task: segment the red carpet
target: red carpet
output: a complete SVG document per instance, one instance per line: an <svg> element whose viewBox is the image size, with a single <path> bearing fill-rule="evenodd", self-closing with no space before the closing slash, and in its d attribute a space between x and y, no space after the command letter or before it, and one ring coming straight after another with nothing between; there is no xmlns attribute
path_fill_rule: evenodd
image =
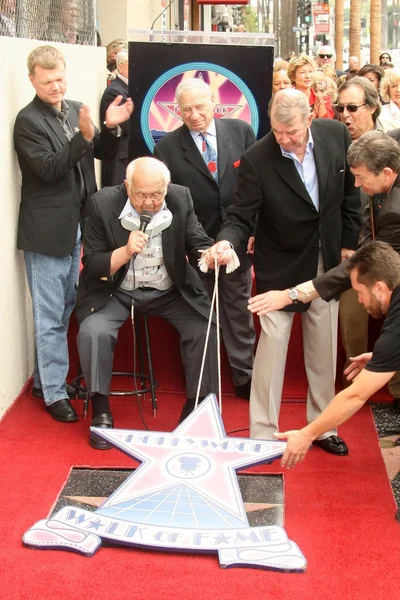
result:
<svg viewBox="0 0 400 600"><path fill-rule="evenodd" d="M89 420L69 425L56 423L44 412L41 402L28 394L22 396L0 422L0 476L2 484L0 512L0 597L4 600L67 600L78 598L89 600L160 600L170 598L201 600L263 599L270 600L380 600L400 597L400 534L399 523L394 520L395 506L382 459L369 407L365 408L339 430L350 446L350 456L343 458L333 457L316 448L311 451L306 462L295 470L285 473L285 528L289 537L297 543L308 560L308 571L303 574L289 574L247 569L221 570L216 555L198 555L168 554L124 548L102 548L92 559L65 552L31 550L22 547L21 536L34 522L47 516L72 466L132 466L132 461L117 451L97 452L87 445ZM155 430L170 430L175 426L184 396L160 393L158 417L152 420L149 400L145 402L144 410L148 424ZM225 395L223 416L227 431L247 426L248 403ZM112 398L116 426L141 428L137 407L130 398ZM285 403L282 410L282 428L292 428L304 422L304 404ZM266 472L281 472L278 464L258 468Z"/></svg>
<svg viewBox="0 0 400 600"><path fill-rule="evenodd" d="M155 377L159 380L161 391L173 392L178 391L183 393L185 389L183 372L181 364L178 335L170 325L161 318L150 318L149 325ZM307 382L304 367L300 316L295 316L288 353L283 392L283 401L302 402L307 398ZM114 371L132 371L132 338L131 325L128 321L120 331L115 354ZM76 344L77 325L72 317L70 329L70 351L71 367L70 374L71 378L75 377L78 363ZM222 345L221 360L222 389L223 393L233 393L233 387L229 365ZM337 375L338 389L341 389L341 379L345 361L341 343L339 338L338 348ZM370 333L370 348L372 349L375 341L379 334L381 323L371 318ZM381 390L374 396L373 400L387 402L392 399L386 388ZM257 316L255 322L257 334L260 326Z"/></svg>

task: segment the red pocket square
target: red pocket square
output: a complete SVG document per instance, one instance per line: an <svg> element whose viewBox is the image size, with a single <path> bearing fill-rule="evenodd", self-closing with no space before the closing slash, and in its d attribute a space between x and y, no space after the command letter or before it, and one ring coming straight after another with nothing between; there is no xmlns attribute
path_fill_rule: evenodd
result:
<svg viewBox="0 0 400 600"><path fill-rule="evenodd" d="M233 163L233 166L234 168L238 168L240 165L240 160L237 160L237 161Z"/></svg>

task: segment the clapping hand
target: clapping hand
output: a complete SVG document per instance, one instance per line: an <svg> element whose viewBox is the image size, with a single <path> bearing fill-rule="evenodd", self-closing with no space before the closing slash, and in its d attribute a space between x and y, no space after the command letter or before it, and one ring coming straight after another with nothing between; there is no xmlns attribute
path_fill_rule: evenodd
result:
<svg viewBox="0 0 400 600"><path fill-rule="evenodd" d="M107 128L112 129L129 119L133 111L134 107L133 101L129 97L125 103L121 104L121 100L123 99L123 95L118 95L108 107L105 116L105 123Z"/></svg>

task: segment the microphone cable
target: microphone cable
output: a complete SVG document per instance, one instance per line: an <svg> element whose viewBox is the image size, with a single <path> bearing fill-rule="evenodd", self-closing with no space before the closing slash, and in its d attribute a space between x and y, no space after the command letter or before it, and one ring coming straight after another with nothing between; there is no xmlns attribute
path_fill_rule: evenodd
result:
<svg viewBox="0 0 400 600"><path fill-rule="evenodd" d="M133 284L131 308L131 319L133 342L133 369L134 391L136 395L141 421L146 431L150 431L145 421L140 396L143 392L138 390L136 373L137 351L137 341L135 323L135 300L136 280L134 262L138 254L137 252L132 255L130 261L133 274ZM140 225L139 230L144 233L153 216L152 212L144 209L140 214ZM140 374L144 376L141 372Z"/></svg>

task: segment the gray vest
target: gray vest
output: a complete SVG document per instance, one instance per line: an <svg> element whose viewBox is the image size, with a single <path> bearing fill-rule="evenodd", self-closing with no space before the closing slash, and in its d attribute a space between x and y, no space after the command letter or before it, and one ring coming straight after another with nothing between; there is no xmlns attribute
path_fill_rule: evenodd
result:
<svg viewBox="0 0 400 600"><path fill-rule="evenodd" d="M154 215L146 229L149 238L142 252L136 256L135 260L130 262L130 266L120 287L126 291L131 291L135 288L141 287L146 288L150 287L160 290L166 290L173 286L173 283L167 272L164 262L162 247L162 231L170 226L172 219L172 213L167 209L163 209ZM121 225L126 229L130 231L135 231L139 229L141 220L130 213L121 219Z"/></svg>

